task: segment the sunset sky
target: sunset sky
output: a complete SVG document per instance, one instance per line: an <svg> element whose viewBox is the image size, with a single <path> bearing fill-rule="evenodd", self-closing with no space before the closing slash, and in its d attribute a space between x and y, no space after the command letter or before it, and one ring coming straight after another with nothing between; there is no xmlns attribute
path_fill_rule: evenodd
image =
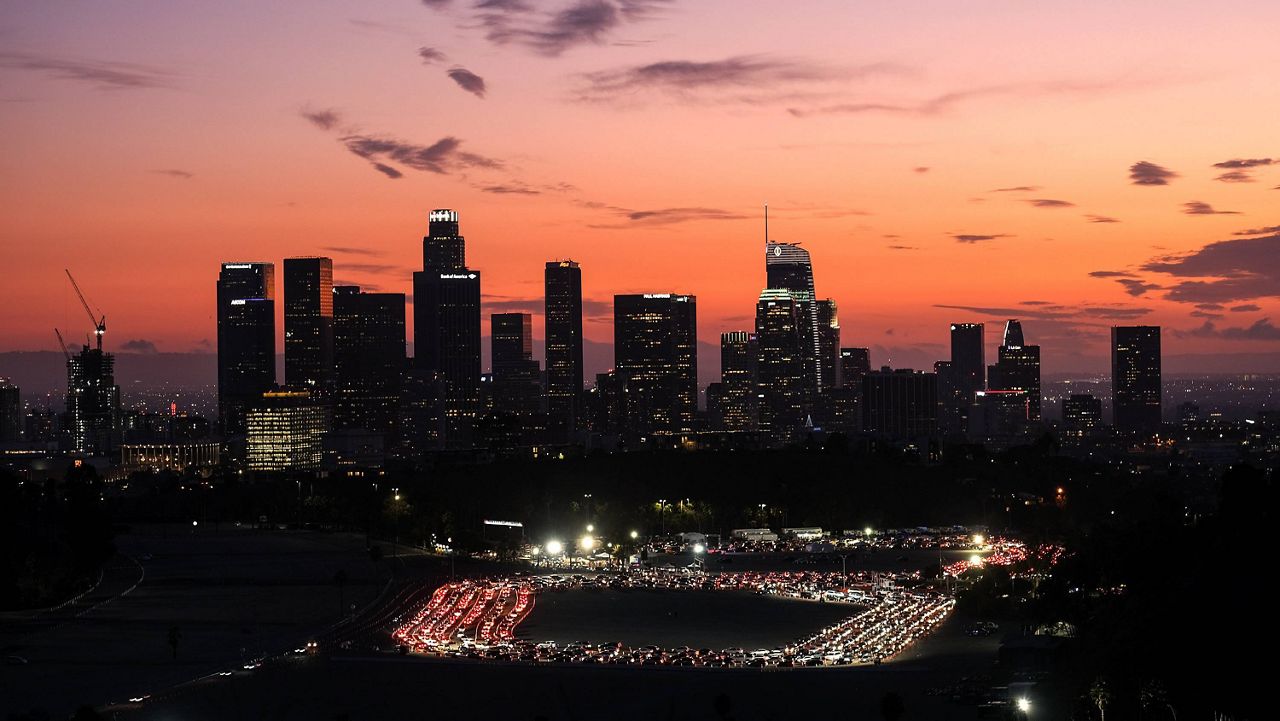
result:
<svg viewBox="0 0 1280 721"><path fill-rule="evenodd" d="M541 311L543 261L568 257L582 263L588 339L609 342L613 293L672 291L697 294L700 338L714 344L722 331L750 328L763 277L761 205L768 201L773 239L802 242L813 254L818 295L838 301L844 345L874 347L873 362L912 365L947 356L947 323L1022 318L1028 340L1043 345L1045 373L1103 367L1110 324L1163 325L1166 355L1280 352L1280 4L1270 0L876 1L474 0L142 1L0 0L0 350L54 350L53 326L78 339L89 326L61 271L69 267L108 320L109 349L213 350L215 280L220 262L329 254L339 282L409 294L431 208L459 210L470 266L483 270L485 314L504 310Z"/></svg>

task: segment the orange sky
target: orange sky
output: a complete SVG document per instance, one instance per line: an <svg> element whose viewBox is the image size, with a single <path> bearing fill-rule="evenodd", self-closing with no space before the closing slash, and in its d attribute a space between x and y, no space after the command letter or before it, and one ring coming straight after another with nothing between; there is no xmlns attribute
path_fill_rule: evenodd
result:
<svg viewBox="0 0 1280 721"><path fill-rule="evenodd" d="M845 344L877 347L873 361L946 357L946 323L1022 317L1029 341L1045 345L1045 372L1102 366L1107 325L1137 321L1165 326L1165 354L1280 351L1280 333L1269 319L1280 293L1280 43L1280 6L1273 2L808 1L801 4L604 0L541 2L420 1L169 2L6 3L0 22L0 269L0 350L52 349L52 325L77 338L88 326L61 273L68 266L108 318L110 348L141 339L166 352L200 349L214 337L214 282L219 261L331 254L337 280L408 293L430 208L459 210L471 266L483 270L487 311L540 308L542 261L569 256L582 263L586 298L607 303L614 292L674 290L698 295L700 336L714 343L721 331L748 327L762 280L760 205L769 201L773 239L803 242L813 255L818 293L838 300ZM586 335L602 343L612 338L607 306L597 305ZM1142 160L1159 167L1136 185L1130 168Z"/></svg>

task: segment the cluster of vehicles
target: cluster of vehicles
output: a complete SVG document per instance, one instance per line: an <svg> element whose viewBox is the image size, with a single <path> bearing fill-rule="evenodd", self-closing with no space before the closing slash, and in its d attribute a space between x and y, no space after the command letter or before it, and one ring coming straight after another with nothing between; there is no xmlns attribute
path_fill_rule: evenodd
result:
<svg viewBox="0 0 1280 721"><path fill-rule="evenodd" d="M429 602L391 635L404 652L428 653L447 657L535 663L576 663L706 667L788 667L877 663L898 653L930 632L955 606L952 597L919 588L919 574L883 574L800 571L777 572L716 573L684 569L648 569L623 573L555 574L508 579L470 580L449 584L437 590ZM532 608L536 594L574 590L629 590L744 591L806 600L851 604L850 617L788 647L758 650L628 647L620 642L599 644L579 642L561 646L552 642L536 643L514 637L514 629Z"/></svg>

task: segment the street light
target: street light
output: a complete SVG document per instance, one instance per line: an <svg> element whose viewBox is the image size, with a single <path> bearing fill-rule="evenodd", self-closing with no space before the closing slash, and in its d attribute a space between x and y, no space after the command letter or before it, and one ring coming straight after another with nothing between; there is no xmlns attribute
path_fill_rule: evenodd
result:
<svg viewBox="0 0 1280 721"><path fill-rule="evenodd" d="M545 548L548 556L559 556L563 551L563 544L558 540L551 540L546 543Z"/></svg>
<svg viewBox="0 0 1280 721"><path fill-rule="evenodd" d="M639 535L637 531L633 530L632 530L629 535L632 540L637 540Z"/></svg>
<svg viewBox="0 0 1280 721"><path fill-rule="evenodd" d="M701 568L705 571L705 558L704 556L706 549L705 545L701 543L695 543L692 549L695 558L698 562Z"/></svg>
<svg viewBox="0 0 1280 721"><path fill-rule="evenodd" d="M976 534L973 538L974 544L980 547L984 545L985 541L984 535L980 534Z"/></svg>
<svg viewBox="0 0 1280 721"><path fill-rule="evenodd" d="M587 533L593 533L595 529L594 525L592 524L587 524L586 529Z"/></svg>
<svg viewBox="0 0 1280 721"><path fill-rule="evenodd" d="M1025 697L1021 697L1016 700L1017 711L1024 715L1029 715L1031 707L1031 703L1029 699Z"/></svg>
<svg viewBox="0 0 1280 721"><path fill-rule="evenodd" d="M578 545L585 551L590 551L595 545L595 539L589 535L586 535L581 538Z"/></svg>

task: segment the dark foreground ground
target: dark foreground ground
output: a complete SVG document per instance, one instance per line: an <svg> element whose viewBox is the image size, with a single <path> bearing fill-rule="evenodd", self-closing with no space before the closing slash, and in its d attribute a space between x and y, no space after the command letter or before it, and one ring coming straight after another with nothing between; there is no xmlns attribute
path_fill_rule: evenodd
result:
<svg viewBox="0 0 1280 721"><path fill-rule="evenodd" d="M909 719L979 719L977 709L926 694L927 689L987 669L996 655L997 639L964 637L960 620L953 620L898 661L877 667L771 670L664 669L650 668L504 665L441 661L391 655L302 658L254 672L191 686L130 712L123 712L121 718L210 720L221 719L459 719L562 719L566 721L605 719L645 721L699 719L880 719L879 704L886 691L902 695ZM727 698L731 710L724 717L716 712L719 697ZM1056 718L1048 713L1036 718Z"/></svg>
<svg viewBox="0 0 1280 721"><path fill-rule="evenodd" d="M0 718L40 708L55 720L88 703L117 719L209 720L540 719L880 719L879 702L888 691L904 698L907 719L980 719L977 706L955 703L928 690L992 671L1001 636L969 637L963 631L974 619L957 614L932 636L889 663L876 667L751 670L506 665L418 658L365 651L342 652L329 646L316 656L288 656L287 651L313 638L343 638L324 631L339 617L339 598L384 619L403 589L434 586L456 570L444 560L420 556L371 562L363 536L286 531L143 528L119 540L120 555L95 590L61 610L0 617L0 648L29 662L0 668ZM850 607L766 598L748 594L634 591L612 597L605 592L572 591L541 596L524 633L560 641L599 640L716 647L777 645L848 614ZM713 570L798 569L794 558L742 556ZM858 559L849 569L922 565L937 554L911 554ZM458 562L457 575L494 572L489 565ZM1050 702L1039 705L1035 719L1063 719ZM360 626L365 638L383 639L380 623ZM168 630L177 627L180 636L176 660L168 643ZM332 581L340 568L350 578L341 593ZM245 671L243 661L271 655L261 667ZM400 577L380 596L390 567ZM130 697L144 695L145 703L128 703Z"/></svg>
<svg viewBox="0 0 1280 721"><path fill-rule="evenodd" d="M363 535L259 530L229 526L196 528L144 526L115 540L120 553L108 566L99 585L78 601L53 611L0 614L0 656L25 660L8 660L0 670L0 718L37 709L62 719L80 706L122 701L230 667L260 655L280 652L340 618L340 604L361 606L376 597L388 574L369 560ZM339 569L348 575L342 590L333 583ZM171 628L178 634L176 656L169 642Z"/></svg>

